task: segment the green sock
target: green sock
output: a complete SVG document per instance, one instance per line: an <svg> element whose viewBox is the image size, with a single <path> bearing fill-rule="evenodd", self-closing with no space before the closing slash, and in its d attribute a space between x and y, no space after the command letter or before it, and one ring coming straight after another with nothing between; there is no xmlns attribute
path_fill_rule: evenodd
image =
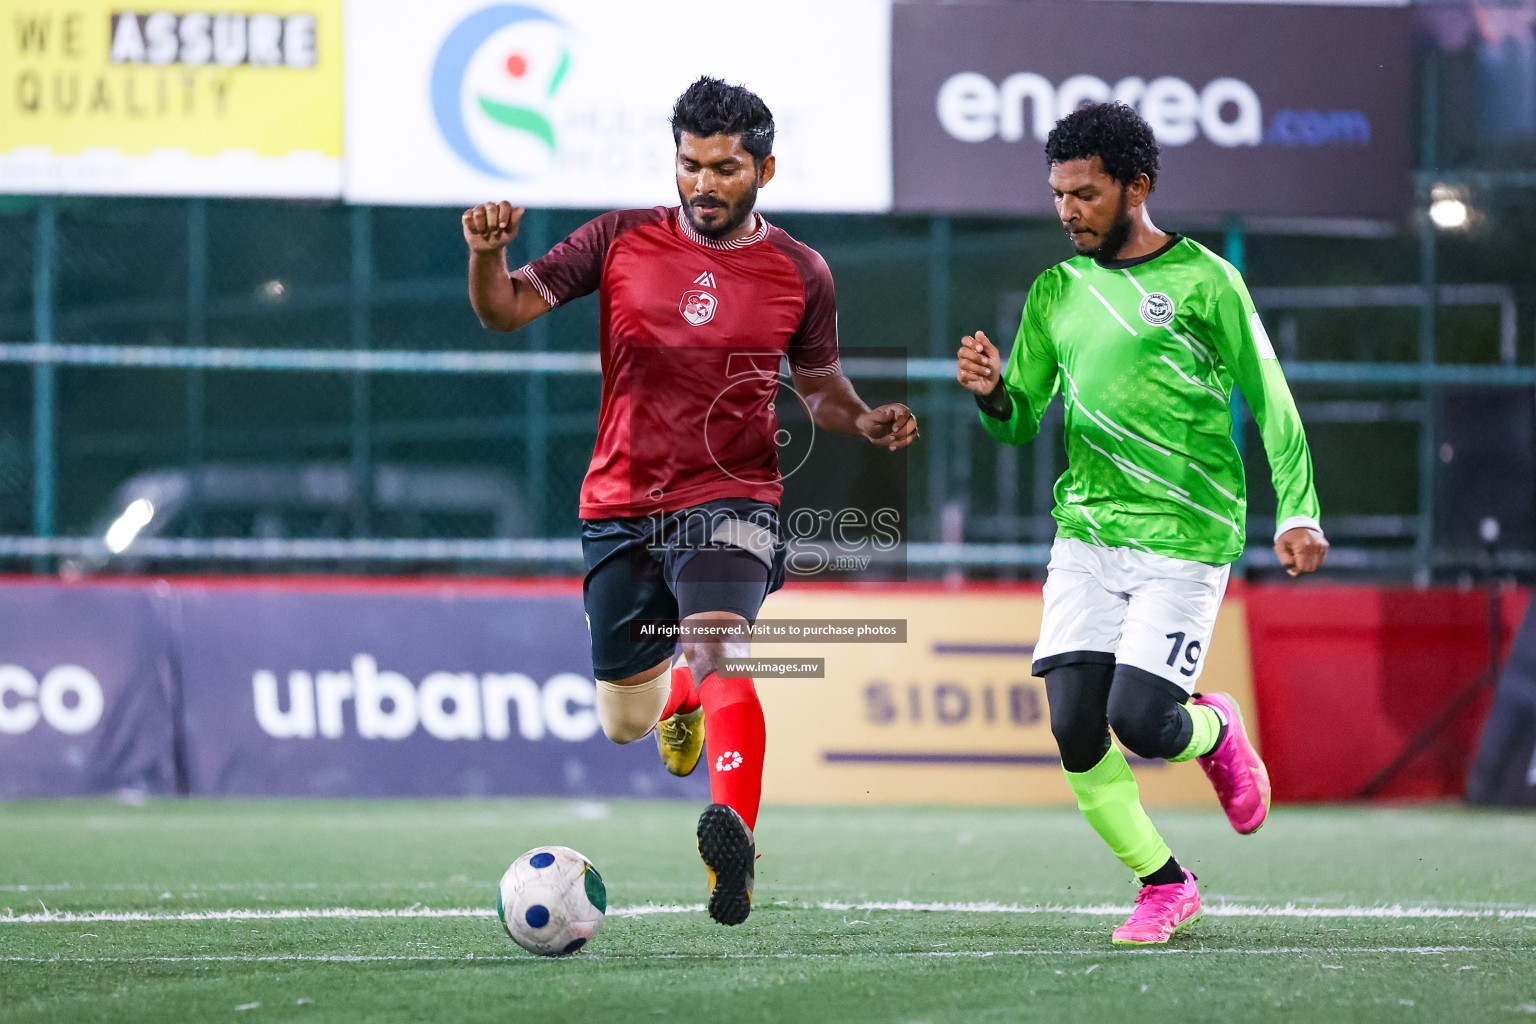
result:
<svg viewBox="0 0 1536 1024"><path fill-rule="evenodd" d="M1139 877L1150 876L1173 856L1153 825L1139 801L1139 789L1125 757L1113 744L1102 760L1089 771L1081 773L1065 772L1067 779L1077 798L1079 807L1085 818L1121 861Z"/></svg>
<svg viewBox="0 0 1536 1024"><path fill-rule="evenodd" d="M1185 749L1177 755L1168 759L1172 762L1181 762L1210 754L1214 749L1221 735L1223 723L1216 711L1208 705L1190 703L1183 706L1184 710L1191 716L1193 727L1191 738Z"/></svg>

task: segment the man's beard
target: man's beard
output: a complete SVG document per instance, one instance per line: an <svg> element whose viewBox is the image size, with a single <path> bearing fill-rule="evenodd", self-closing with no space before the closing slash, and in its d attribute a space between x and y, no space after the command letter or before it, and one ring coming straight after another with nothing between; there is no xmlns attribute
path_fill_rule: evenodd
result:
<svg viewBox="0 0 1536 1024"><path fill-rule="evenodd" d="M1128 198L1122 190L1117 206L1114 220L1099 245L1089 248L1076 248L1078 253L1101 262L1107 262L1115 259L1128 241L1134 223L1128 212Z"/></svg>
<svg viewBox="0 0 1536 1024"><path fill-rule="evenodd" d="M707 200L707 208L717 209L723 207L727 208L727 216L720 227L708 228L701 224L696 214L699 208L695 206L702 198L690 201L679 192L679 197L684 211L693 229L702 236L712 239L721 238L738 229L752 214L758 189L755 181L746 193L734 204L726 204L716 200Z"/></svg>

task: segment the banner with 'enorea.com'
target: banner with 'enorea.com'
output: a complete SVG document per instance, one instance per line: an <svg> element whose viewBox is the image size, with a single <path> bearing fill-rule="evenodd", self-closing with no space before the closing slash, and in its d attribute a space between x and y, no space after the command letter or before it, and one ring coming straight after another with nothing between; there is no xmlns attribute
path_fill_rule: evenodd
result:
<svg viewBox="0 0 1536 1024"><path fill-rule="evenodd" d="M130 4L117 0L0 0L0 192L334 198L340 194L342 145L342 0L194 0L189 4Z"/></svg>
<svg viewBox="0 0 1536 1024"><path fill-rule="evenodd" d="M702 73L756 90L776 117L777 177L762 190L760 205L769 210L876 212L890 209L889 0L783 0L770 6L719 3L705 8L679 0L532 0L526 3L487 3L482 0L378 0L350 5L347 28L346 198L357 203L464 204L503 199L532 206L580 208L642 206L675 203L674 150L668 118L677 96Z"/></svg>
<svg viewBox="0 0 1536 1024"><path fill-rule="evenodd" d="M1155 213L1296 218L1397 219L1411 196L1409 123L1412 88L1411 8L1384 6L1170 3L1064 3L1042 0L895 4L892 26L894 205L904 211L1049 215L1053 209L1044 144L1055 122L1084 103L1116 100L1132 105L1151 126L1161 147L1161 172L1149 205Z"/></svg>

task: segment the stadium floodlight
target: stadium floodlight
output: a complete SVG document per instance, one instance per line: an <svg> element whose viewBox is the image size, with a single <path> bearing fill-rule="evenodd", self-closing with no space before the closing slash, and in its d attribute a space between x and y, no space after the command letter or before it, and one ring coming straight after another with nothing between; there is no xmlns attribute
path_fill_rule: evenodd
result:
<svg viewBox="0 0 1536 1024"><path fill-rule="evenodd" d="M140 498L130 503L106 531L105 542L110 551L115 554L122 554L146 525L152 521L155 511L154 506L148 499Z"/></svg>
<svg viewBox="0 0 1536 1024"><path fill-rule="evenodd" d="M1467 229L1471 220L1471 209L1464 194L1460 190L1444 185L1436 185L1431 192L1431 201L1428 212L1431 222L1439 229L1445 231L1457 231Z"/></svg>

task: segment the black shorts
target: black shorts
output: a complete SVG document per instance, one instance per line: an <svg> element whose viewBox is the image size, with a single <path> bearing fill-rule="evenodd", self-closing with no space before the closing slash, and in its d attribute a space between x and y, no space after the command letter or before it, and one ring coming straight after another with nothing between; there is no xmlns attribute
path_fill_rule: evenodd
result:
<svg viewBox="0 0 1536 1024"><path fill-rule="evenodd" d="M676 649L675 639L632 639L629 625L636 620L678 621L698 612L727 611L754 622L765 596L783 585L787 552L774 505L745 498L722 498L665 515L582 520L582 547L587 570L584 582L584 603L591 640L594 672L598 679L616 680L635 675L672 657Z"/></svg>

